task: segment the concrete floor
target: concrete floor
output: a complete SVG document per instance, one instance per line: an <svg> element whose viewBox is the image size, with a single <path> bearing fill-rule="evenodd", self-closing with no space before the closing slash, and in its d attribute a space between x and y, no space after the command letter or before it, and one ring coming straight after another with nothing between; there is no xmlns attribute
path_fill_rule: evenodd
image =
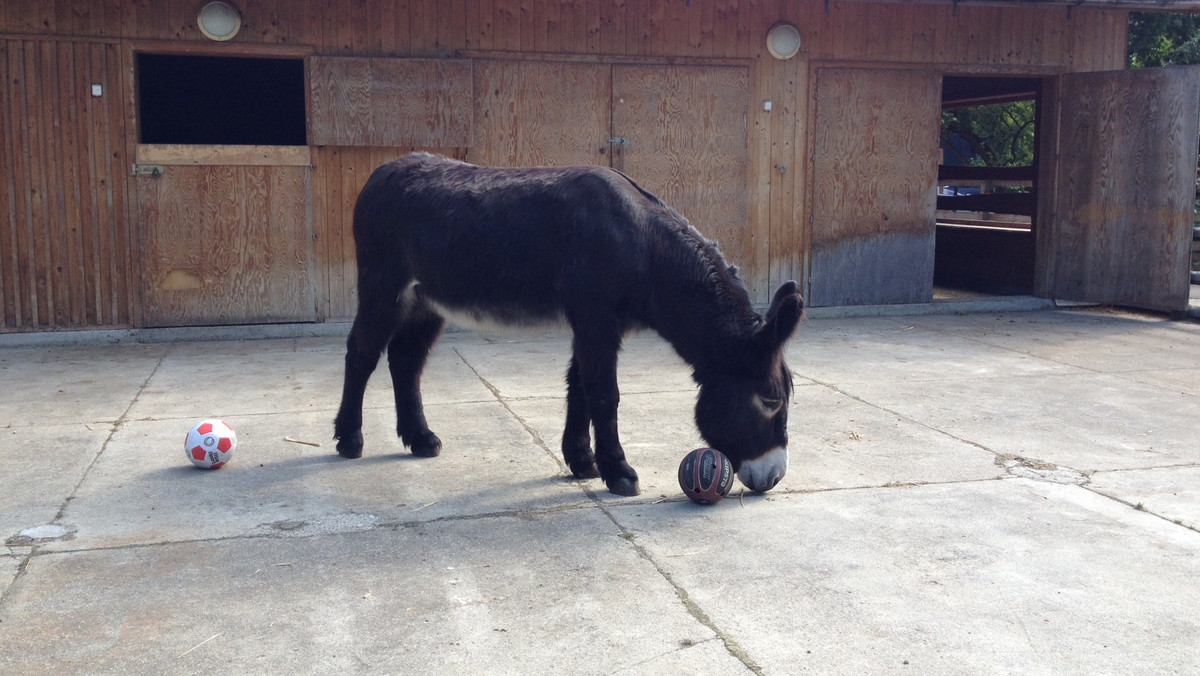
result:
<svg viewBox="0 0 1200 676"><path fill-rule="evenodd" d="M443 338L425 375L426 413L446 444L439 459L414 459L395 440L386 367L377 372L368 393L363 459L337 458L329 434L340 391L343 340L336 336L232 341L0 347L0 669L0 673L226 673L823 674L1196 673L1200 652L1200 324L1108 312L1080 310L808 320L788 350L797 385L791 411L792 466L780 486L765 495L738 494L707 508L685 501L675 480L677 462L701 442L691 421L695 392L686 366L653 334L630 338L621 362L623 440L644 492L637 499L610 496L599 481L572 482L558 457L568 336L492 337L460 332ZM213 472L190 468L181 449L186 429L202 417L223 417L236 428L240 442L231 465Z"/></svg>

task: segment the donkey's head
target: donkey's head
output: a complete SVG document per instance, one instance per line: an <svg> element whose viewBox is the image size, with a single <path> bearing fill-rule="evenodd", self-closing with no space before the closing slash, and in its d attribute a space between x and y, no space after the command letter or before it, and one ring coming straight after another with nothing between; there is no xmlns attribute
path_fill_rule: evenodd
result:
<svg viewBox="0 0 1200 676"><path fill-rule="evenodd" d="M701 381L696 411L697 428L708 444L724 453L730 460L742 483L751 490L761 492L773 488L787 471L787 424L789 400L792 392L792 377L783 357L783 349L801 318L803 303L795 282L788 282L777 290L767 313L748 340L747 354L730 356L737 367L719 371Z"/></svg>

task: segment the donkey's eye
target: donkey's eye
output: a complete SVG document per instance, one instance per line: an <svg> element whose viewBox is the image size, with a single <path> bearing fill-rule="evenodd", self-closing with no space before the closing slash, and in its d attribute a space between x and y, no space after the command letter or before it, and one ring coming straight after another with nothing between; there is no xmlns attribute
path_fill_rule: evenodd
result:
<svg viewBox="0 0 1200 676"><path fill-rule="evenodd" d="M764 416L771 417L778 413L782 407L783 403L782 399L772 399L763 397L760 395L755 395L754 399L757 407Z"/></svg>

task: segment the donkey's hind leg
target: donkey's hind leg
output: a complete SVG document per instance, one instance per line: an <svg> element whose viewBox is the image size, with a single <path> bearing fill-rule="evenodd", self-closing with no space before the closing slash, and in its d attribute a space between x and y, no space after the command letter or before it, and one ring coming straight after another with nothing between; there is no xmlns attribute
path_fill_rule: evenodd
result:
<svg viewBox="0 0 1200 676"><path fill-rule="evenodd" d="M420 386L421 375L431 349L442 331L444 320L425 303L416 298L398 325L388 347L388 361L393 383L397 416L397 434L414 455L422 457L433 457L439 454L442 442L429 428L424 414Z"/></svg>
<svg viewBox="0 0 1200 676"><path fill-rule="evenodd" d="M364 442L361 430L363 400L367 383L377 365L382 352L392 334L395 324L395 312L373 311L369 305L360 303L360 307L353 324L347 343L344 383L341 404L335 420L334 438L338 440L337 452L347 458L361 458Z"/></svg>
<svg viewBox="0 0 1200 676"><path fill-rule="evenodd" d="M578 361L572 356L566 378L567 384L567 405L566 422L562 440L562 452L564 460L575 478L580 479L596 478L600 476L592 449L590 432L591 420L587 410L587 403L580 377Z"/></svg>

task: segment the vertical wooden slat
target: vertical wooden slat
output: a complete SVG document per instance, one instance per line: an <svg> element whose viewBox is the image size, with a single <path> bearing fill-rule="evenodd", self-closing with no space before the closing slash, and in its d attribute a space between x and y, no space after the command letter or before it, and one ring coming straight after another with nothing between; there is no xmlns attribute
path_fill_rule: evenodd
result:
<svg viewBox="0 0 1200 676"><path fill-rule="evenodd" d="M67 104L60 106L61 121L58 172L61 208L57 227L62 230L63 249L56 255L60 266L55 269L62 279L60 285L58 321L74 327L85 326L83 299L86 295L83 273L83 227L86 217L82 207L82 182L79 174L81 151L78 140L82 137L78 112L87 95L79 78L81 64L77 65L75 57L75 43L61 42L56 45L59 76L59 100Z"/></svg>
<svg viewBox="0 0 1200 676"><path fill-rule="evenodd" d="M83 325L98 326L103 323L103 302L98 245L102 221L99 201L97 197L98 178L96 168L98 157L96 126L97 118L97 104L92 101L90 94L84 97L80 112L81 154L78 166L80 184L89 187L81 200L80 240L81 244L80 269L85 281L80 302L84 309ZM77 61L85 65L78 86L88 86L92 83L107 84L104 78L97 76L97 68L103 68L103 45L77 43Z"/></svg>
<svg viewBox="0 0 1200 676"><path fill-rule="evenodd" d="M585 36L586 52L590 54L603 54L602 43L602 34L603 24L602 14L605 4L599 0L582 2L583 7L580 11L582 19L585 23L584 32Z"/></svg>
<svg viewBox="0 0 1200 676"><path fill-rule="evenodd" d="M598 53L615 55L623 53L624 47L624 0L597 0L599 20L599 34Z"/></svg>
<svg viewBox="0 0 1200 676"><path fill-rule="evenodd" d="M10 177L0 183L0 329L14 328L19 322L19 286L21 279L17 273L19 256L16 243L16 220L17 198L15 194L16 178ZM19 84L14 85L15 77L10 74L10 41L0 40L0 166L14 168L16 155L13 105L18 94Z"/></svg>
<svg viewBox="0 0 1200 676"><path fill-rule="evenodd" d="M138 281L143 273L135 247L140 244L136 230L136 202L129 172L134 125L126 119L126 109L122 98L107 95L104 99L108 166L107 198L109 202L113 248L113 265L118 267L111 276L116 289L112 295L112 318L115 323L140 325L142 305ZM123 93L133 91L132 70L127 65L132 54L119 45L108 45L105 51L105 70L109 88Z"/></svg>
<svg viewBox="0 0 1200 676"><path fill-rule="evenodd" d="M46 41L29 42L29 57L26 63L26 82L32 85L26 111L30 153L28 198L30 207L30 217L25 228L33 281L31 307L34 312L31 323L36 326L49 326L53 309L53 283L48 274L50 254L50 243L43 230L48 211L46 183L47 138L53 135L43 121L53 120L51 107L46 100L44 87L46 51L50 46Z"/></svg>
<svg viewBox="0 0 1200 676"><path fill-rule="evenodd" d="M356 149L344 148L340 157L340 185L338 189L338 202L336 206L341 212L341 258L338 262L343 268L343 284L342 299L348 309L357 309L357 286L355 256L355 244L353 234L353 208L358 193L368 174L359 175L359 162L364 151Z"/></svg>

